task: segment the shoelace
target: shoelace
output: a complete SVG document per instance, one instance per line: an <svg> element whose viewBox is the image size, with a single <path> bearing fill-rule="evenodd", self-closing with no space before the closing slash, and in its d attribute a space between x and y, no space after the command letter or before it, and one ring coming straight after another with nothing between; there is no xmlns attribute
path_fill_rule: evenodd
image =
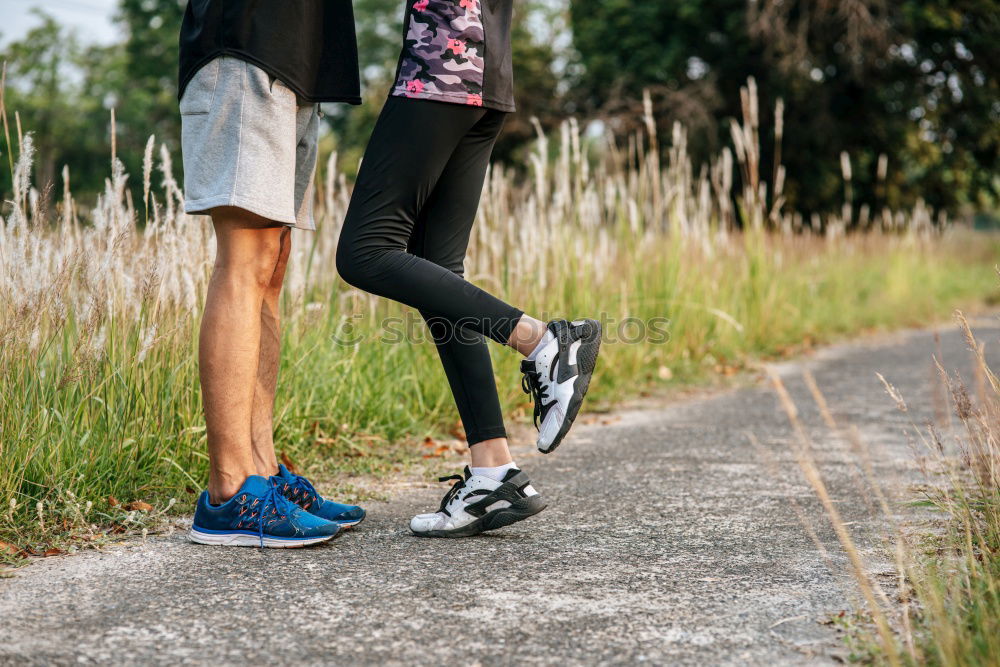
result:
<svg viewBox="0 0 1000 667"><path fill-rule="evenodd" d="M440 477L438 482L444 482L453 480L457 480L457 483L452 485L444 497L438 511L444 513L449 516L452 516L446 508L452 499L458 495L458 494L465 485L465 478L461 475L452 475L450 476Z"/></svg>
<svg viewBox="0 0 1000 667"><path fill-rule="evenodd" d="M533 403L533 419L535 427L538 428L543 405L547 397L547 388L542 387L540 380L541 374L536 371L525 371L522 377L522 390L527 394L531 395Z"/></svg>
<svg viewBox="0 0 1000 667"><path fill-rule="evenodd" d="M293 474L291 480L285 483L293 489L299 490L307 502L307 508L312 506L320 498L319 494L311 483L304 476Z"/></svg>
<svg viewBox="0 0 1000 667"><path fill-rule="evenodd" d="M245 518L249 525L253 525L254 520L257 523L260 547L264 548L264 531L266 514L269 507L273 510L274 518L267 521L268 525L278 519L283 518L295 508L294 504L291 508L285 506L291 504L278 490L276 486L271 486L265 493L254 500L261 500L260 511L255 515ZM252 509L252 502L240 502L244 509ZM286 511L283 515L282 510ZM241 517L243 512L241 509Z"/></svg>

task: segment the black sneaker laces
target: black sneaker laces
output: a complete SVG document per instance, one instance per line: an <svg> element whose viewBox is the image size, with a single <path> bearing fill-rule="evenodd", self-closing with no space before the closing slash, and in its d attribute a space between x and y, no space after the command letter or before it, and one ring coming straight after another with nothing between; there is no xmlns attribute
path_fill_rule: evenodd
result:
<svg viewBox="0 0 1000 667"><path fill-rule="evenodd" d="M524 393L528 394L532 397L533 405L533 421L536 428L538 428L543 406L547 398L547 388L542 386L541 379L541 374L537 371L529 371L527 370L523 372L522 381L522 389Z"/></svg>
<svg viewBox="0 0 1000 667"><path fill-rule="evenodd" d="M446 508L452 499L457 496L460 491L465 487L465 477L462 475L452 475L450 476L440 477L438 482L444 482L454 480L458 481L454 484L453 484L444 497L440 506L439 511L450 517L450 513Z"/></svg>

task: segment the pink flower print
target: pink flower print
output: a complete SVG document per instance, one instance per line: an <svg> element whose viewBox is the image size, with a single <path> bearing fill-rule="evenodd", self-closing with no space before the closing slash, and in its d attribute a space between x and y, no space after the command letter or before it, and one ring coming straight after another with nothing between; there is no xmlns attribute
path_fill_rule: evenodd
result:
<svg viewBox="0 0 1000 667"><path fill-rule="evenodd" d="M426 10L429 4L429 0L418 0L414 3L413 8L415 11L422 12Z"/></svg>
<svg viewBox="0 0 1000 667"><path fill-rule="evenodd" d="M464 40L456 39L449 39L447 45L446 50L450 50L457 55L461 55L465 53L466 49L466 43Z"/></svg>
<svg viewBox="0 0 1000 667"><path fill-rule="evenodd" d="M422 93L425 87L424 82L416 79L407 82L406 87L408 95L418 95Z"/></svg>
<svg viewBox="0 0 1000 667"><path fill-rule="evenodd" d="M480 107L483 106L483 100L481 95L477 94L468 94L467 100L467 104L472 106L476 106Z"/></svg>
<svg viewBox="0 0 1000 667"><path fill-rule="evenodd" d="M477 0L460 0L460 7L461 7L467 10L475 10L476 8Z"/></svg>

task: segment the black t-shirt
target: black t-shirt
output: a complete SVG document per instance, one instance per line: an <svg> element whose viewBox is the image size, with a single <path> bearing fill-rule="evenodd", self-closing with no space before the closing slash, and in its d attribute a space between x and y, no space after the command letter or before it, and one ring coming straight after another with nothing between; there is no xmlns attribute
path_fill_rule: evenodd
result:
<svg viewBox="0 0 1000 667"><path fill-rule="evenodd" d="M505 111L514 111L513 81L510 37L513 0L407 0L404 28L404 41L392 95L487 107Z"/></svg>
<svg viewBox="0 0 1000 667"><path fill-rule="evenodd" d="M183 95L186 85L201 67L220 55L228 55L248 61L284 83L304 101L361 103L357 47L352 4L351 0L189 0L181 28L180 47L179 97Z"/></svg>

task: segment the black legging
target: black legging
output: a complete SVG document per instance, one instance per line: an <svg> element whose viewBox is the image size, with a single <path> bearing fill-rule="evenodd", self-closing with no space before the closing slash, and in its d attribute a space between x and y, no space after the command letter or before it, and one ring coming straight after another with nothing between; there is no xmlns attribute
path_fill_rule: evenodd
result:
<svg viewBox="0 0 1000 667"><path fill-rule="evenodd" d="M344 280L360 289L404 303L419 310L431 330L470 443L506 436L489 353L483 334L505 345L523 312L464 280L464 261L492 150L507 114L489 109L439 102L391 97L384 107L367 148L338 245L337 268Z"/></svg>

